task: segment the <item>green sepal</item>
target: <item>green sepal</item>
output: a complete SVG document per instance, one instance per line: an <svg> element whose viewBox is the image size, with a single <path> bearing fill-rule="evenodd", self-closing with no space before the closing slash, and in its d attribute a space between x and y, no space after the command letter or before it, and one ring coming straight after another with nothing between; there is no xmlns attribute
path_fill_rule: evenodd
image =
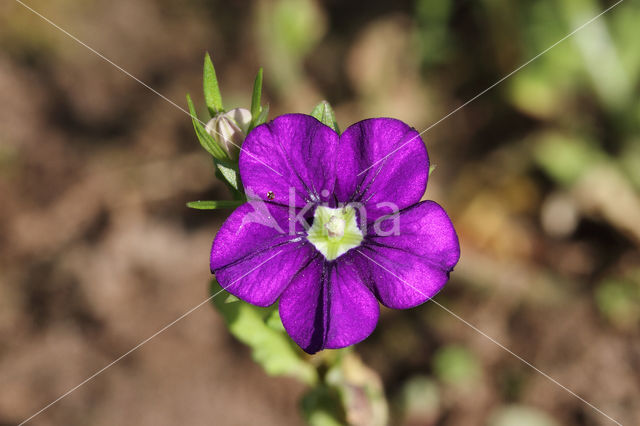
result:
<svg viewBox="0 0 640 426"><path fill-rule="evenodd" d="M214 164L216 168L216 175L218 178L226 183L236 199L240 199L244 200L244 191L241 180L238 165L238 163L230 160L220 160L214 158Z"/></svg>
<svg viewBox="0 0 640 426"><path fill-rule="evenodd" d="M267 324L277 305L266 308L257 307L240 300L227 303L226 290L225 292L215 279L211 281L210 292L213 304L223 317L231 333L236 338L251 348L253 360L261 365L269 376L282 375L296 378L306 384L313 386L318 382L318 376L315 367L305 360L306 355L290 339L285 332Z"/></svg>
<svg viewBox="0 0 640 426"><path fill-rule="evenodd" d="M433 164L429 166L428 176L430 177L431 175L437 167L437 164Z"/></svg>
<svg viewBox="0 0 640 426"><path fill-rule="evenodd" d="M262 87L263 77L263 68L260 68L256 76L254 83L250 110L252 118L251 123L249 127L249 131L253 129L256 125L257 120L260 115L262 111L261 100Z"/></svg>
<svg viewBox="0 0 640 426"><path fill-rule="evenodd" d="M187 101L195 132L198 139L203 148L215 158L221 160L229 160L227 153L213 138L206 130L197 116L193 102L189 94L187 94Z"/></svg>
<svg viewBox="0 0 640 426"><path fill-rule="evenodd" d="M186 203L187 207L200 210L211 210L218 209L235 208L243 204L243 201L230 200L214 201L203 201L199 200L197 201L193 201Z"/></svg>
<svg viewBox="0 0 640 426"><path fill-rule="evenodd" d="M332 128L336 133L340 134L339 126L336 119L335 114L332 108L328 102L323 100L315 106L311 113L311 117L312 116L324 124Z"/></svg>
<svg viewBox="0 0 640 426"><path fill-rule="evenodd" d="M278 331L286 332L284 331L286 331L283 325L280 317L279 312L277 309L273 309L273 310L267 317L265 322L267 326L268 326Z"/></svg>
<svg viewBox="0 0 640 426"><path fill-rule="evenodd" d="M260 113L254 121L252 121L251 129L252 129L260 125L265 123L267 121L269 109L269 105L265 105L264 107L261 107L261 111Z"/></svg>
<svg viewBox="0 0 640 426"><path fill-rule="evenodd" d="M233 303L238 302L241 300L235 296L231 294L227 293L227 297L224 299L224 303Z"/></svg>
<svg viewBox="0 0 640 426"><path fill-rule="evenodd" d="M204 62L203 77L203 86L205 101L212 118L219 113L224 111L222 101L221 95L215 70L209 54L206 53Z"/></svg>

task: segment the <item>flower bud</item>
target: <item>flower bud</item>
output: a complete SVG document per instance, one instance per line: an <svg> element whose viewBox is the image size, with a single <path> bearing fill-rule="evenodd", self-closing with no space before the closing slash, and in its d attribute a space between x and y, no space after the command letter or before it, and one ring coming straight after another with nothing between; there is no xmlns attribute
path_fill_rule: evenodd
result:
<svg viewBox="0 0 640 426"><path fill-rule="evenodd" d="M246 136L252 117L249 110L242 108L236 108L225 113L218 114L206 124L205 129L214 139L229 155L233 159L237 158L241 146Z"/></svg>

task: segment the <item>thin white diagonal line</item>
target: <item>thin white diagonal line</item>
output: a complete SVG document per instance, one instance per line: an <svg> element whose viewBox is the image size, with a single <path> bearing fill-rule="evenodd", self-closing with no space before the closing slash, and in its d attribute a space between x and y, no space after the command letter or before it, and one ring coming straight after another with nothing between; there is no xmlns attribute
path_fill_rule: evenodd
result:
<svg viewBox="0 0 640 426"><path fill-rule="evenodd" d="M192 116L188 111L170 99L135 76L122 67L115 63L107 57L84 42L55 23L54 22L20 0L14 0L19 4L75 41L113 66L120 71L140 84L190 117ZM283 177L283 175L256 157L251 153L229 139L229 142L254 159L277 174ZM196 117L194 118L206 127L206 123ZM219 132L212 130L217 134L221 136Z"/></svg>
<svg viewBox="0 0 640 426"><path fill-rule="evenodd" d="M18 426L22 426L64 398L111 367L115 364L135 351L148 342L192 313L224 291L228 289L241 279L275 257L283 251L281 250L276 253L232 282L229 286L225 287L190 309L174 320L166 325L156 332L136 345L131 349L87 378L83 381L69 390L59 397L51 402L29 417L21 422Z"/></svg>
<svg viewBox="0 0 640 426"><path fill-rule="evenodd" d="M432 302L492 342L534 370L584 403L611 421L621 426L623 425L614 419L570 389L536 367L531 363L515 353L499 342L479 329L475 326L464 319L432 298L427 299ZM401 278L372 258L359 250L354 250L368 259L411 288L426 297L429 297L424 293L416 288L405 280Z"/></svg>
<svg viewBox="0 0 640 426"><path fill-rule="evenodd" d="M597 15L578 27L568 34L541 52L500 79L496 82L470 99L444 116L434 123L429 126L417 135L413 137L392 151L384 157L378 160L357 174L359 176L366 172L377 164L383 161L408 144L445 120L489 91L545 54L558 45L574 35L581 30L623 2L625 0L618 0L618 1Z"/></svg>

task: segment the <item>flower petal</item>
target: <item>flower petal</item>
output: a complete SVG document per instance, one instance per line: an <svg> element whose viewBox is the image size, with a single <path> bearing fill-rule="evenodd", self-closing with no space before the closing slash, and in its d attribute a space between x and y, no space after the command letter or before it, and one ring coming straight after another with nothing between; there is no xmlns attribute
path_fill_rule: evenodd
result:
<svg viewBox="0 0 640 426"><path fill-rule="evenodd" d="M276 203L289 205L289 192L292 187L295 192L295 206L303 207L310 201L319 202L328 200L333 191L335 163L335 153L338 142L338 136L332 129L310 116L301 114L286 114L278 117L271 122L257 127L249 133L243 145L239 160L240 173L246 190L250 196L272 201Z"/></svg>
<svg viewBox="0 0 640 426"><path fill-rule="evenodd" d="M382 215L392 213L387 206L377 206L378 203L394 203L400 210L418 202L426 190L429 166L429 161L426 148L418 132L399 120L388 118L376 118L358 122L347 128L340 138L339 150L336 159L337 182L334 191L338 200L342 202L353 201L363 203L367 210L367 221L373 221Z"/></svg>
<svg viewBox="0 0 640 426"><path fill-rule="evenodd" d="M376 326L379 315L379 305L372 293L361 281L353 266L343 262L327 262L321 256L317 256L298 272L287 289L283 292L279 304L279 311L285 329L295 342L308 353L313 353L326 348L342 348L359 342L369 336Z"/></svg>
<svg viewBox="0 0 640 426"><path fill-rule="evenodd" d="M210 259L210 267L220 285L232 294L250 303L260 306L268 306L274 303L288 284L290 279L313 254L316 250L298 234L303 231L300 223L290 234L287 208L259 201L252 201L237 208L225 222L217 234L213 244Z"/></svg>
<svg viewBox="0 0 640 426"><path fill-rule="evenodd" d="M369 235L362 247L354 250L349 254L357 266L360 274L379 300L387 307L401 309L417 306L435 295L446 284L450 273L460 257L460 247L455 230L445 211L434 201L425 201L400 212L397 216L398 235L384 235L393 232L392 220L381 222L377 236Z"/></svg>

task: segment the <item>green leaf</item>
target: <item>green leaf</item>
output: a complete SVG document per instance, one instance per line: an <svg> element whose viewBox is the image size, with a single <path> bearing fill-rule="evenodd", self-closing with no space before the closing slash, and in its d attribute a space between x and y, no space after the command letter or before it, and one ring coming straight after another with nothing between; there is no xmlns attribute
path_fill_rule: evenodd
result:
<svg viewBox="0 0 640 426"><path fill-rule="evenodd" d="M226 200L222 201L199 201L192 201L187 203L186 206L194 209L205 210L221 209L228 208L235 208L239 206L244 203L241 201L230 201Z"/></svg>
<svg viewBox="0 0 640 426"><path fill-rule="evenodd" d="M269 105L265 105L267 106L263 107L260 113L256 119L255 122L252 123L253 127L256 127L260 125L265 123L267 120L269 109Z"/></svg>
<svg viewBox="0 0 640 426"><path fill-rule="evenodd" d="M205 55L203 75L203 85L205 100L209 111L212 117L221 112L224 111L222 101L221 95L215 70L209 54Z"/></svg>
<svg viewBox="0 0 640 426"><path fill-rule="evenodd" d="M254 306L242 301L236 301L228 303L224 294L216 295L222 291L226 294L216 280L212 280L210 290L213 304L223 317L231 333L239 340L251 348L253 360L260 364L269 375L283 375L296 378L305 383L312 386L316 384L318 380L317 372L314 366L305 360L306 355L293 343L284 331L265 324L272 314L276 307L262 308Z"/></svg>
<svg viewBox="0 0 640 426"><path fill-rule="evenodd" d="M428 173L429 178L431 175L437 167L437 164L431 164Z"/></svg>
<svg viewBox="0 0 640 426"><path fill-rule="evenodd" d="M260 114L262 111L261 103L261 99L263 76L263 68L259 68L258 72L254 82L250 112L253 119L252 124Z"/></svg>
<svg viewBox="0 0 640 426"><path fill-rule="evenodd" d="M202 147L214 157L214 158L222 160L229 160L226 152L213 138L209 133L208 134L197 116L193 102L189 94L187 94L187 101L195 132Z"/></svg>
<svg viewBox="0 0 640 426"><path fill-rule="evenodd" d="M214 163L216 167L220 177L227 183L232 191L236 196L241 196L238 198L244 199L243 192L243 188L239 172L238 163L224 160L214 159Z"/></svg>
<svg viewBox="0 0 640 426"><path fill-rule="evenodd" d="M324 100L317 104L314 108L311 113L312 116L324 124L330 127L339 134L340 132L338 124L336 120L335 114L332 108L328 102Z"/></svg>

